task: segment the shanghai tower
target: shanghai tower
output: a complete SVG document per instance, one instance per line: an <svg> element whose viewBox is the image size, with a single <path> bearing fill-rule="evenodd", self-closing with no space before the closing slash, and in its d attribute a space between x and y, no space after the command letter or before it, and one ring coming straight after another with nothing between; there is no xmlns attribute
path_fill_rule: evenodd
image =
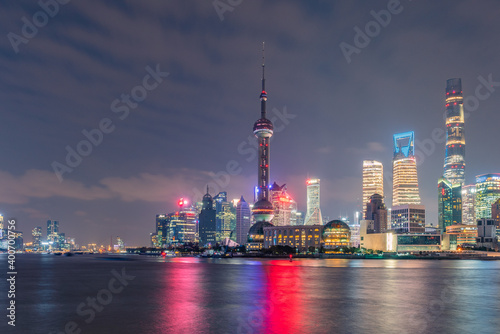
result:
<svg viewBox="0 0 500 334"><path fill-rule="evenodd" d="M444 163L444 178L448 180L451 184L463 184L465 179L465 145L464 122L463 96L461 78L454 78L447 80L445 109L446 111L446 126L447 130L446 153Z"/></svg>
<svg viewBox="0 0 500 334"><path fill-rule="evenodd" d="M273 124L266 116L266 108L267 94L265 90L265 70L264 57L263 55L262 74L262 90L260 95L261 107L261 113L260 117L255 123L253 127L253 132L258 141L258 174L257 178L258 182L258 194L256 203L254 205L252 212L256 222L249 231L249 242L263 243L263 227L272 226L270 222L273 217L274 210L272 204L269 200L269 181L270 177L269 173L270 155L270 139L273 134Z"/></svg>

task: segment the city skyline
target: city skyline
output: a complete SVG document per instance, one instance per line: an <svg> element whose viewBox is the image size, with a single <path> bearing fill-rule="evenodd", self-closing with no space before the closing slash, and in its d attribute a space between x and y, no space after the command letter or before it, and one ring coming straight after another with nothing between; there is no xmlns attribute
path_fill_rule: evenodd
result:
<svg viewBox="0 0 500 334"><path fill-rule="evenodd" d="M428 6L419 2L402 3L403 10L348 63L338 45L342 42L353 43L355 25L362 27L373 18L369 12L383 9L387 2L318 4L281 1L262 10L263 2L244 2L220 20L211 3L187 5L178 4L68 4L15 53L7 37L2 40L0 62L5 74L1 89L5 119L0 126L5 138L0 145L5 160L0 170L2 212L6 218L15 217L27 241L32 230L50 220L58 220L68 236L76 237L79 244L90 242L105 243L118 233L128 245L148 245L156 214L174 212L179 197L201 202L207 182L212 184L211 194L226 190L231 198L253 199L256 160L248 125L255 121L255 93L260 85L259 68L260 42L266 41L269 87L268 115L275 125L270 183L286 184L291 197L297 202L299 211L306 212L306 189L304 182L309 173L321 179L321 212L331 218L361 210L362 160L379 160L390 172L392 133L415 130L420 195L426 210L426 223L438 222L436 182L442 173L445 143L443 82L450 78L462 78L467 129L467 170L465 184L473 184L477 175L499 173L500 157L490 154L500 137L495 127L500 96L494 62L499 46L488 43L499 24L491 11L460 0L452 6L445 2ZM104 118L113 120L114 131L103 134L102 141L59 181L53 170L53 161L66 164L67 147L77 150L78 143L87 138L82 131L94 130ZM36 3L23 5L8 1L0 17L7 30L21 34L22 16L31 17L40 9ZM157 74L158 86L126 114L112 111L111 104L123 94L138 93L146 75L148 85L154 85L152 72ZM475 94L477 86L482 94L477 109L467 109L466 98ZM292 17L294 22L275 22L272 18L283 12ZM117 34L112 43L98 37L107 30ZM133 27L139 23L145 26L140 32ZM142 14L155 18L145 23ZM386 174L385 189L392 189ZM171 24L159 23L167 15ZM384 202L393 201L388 190ZM139 13L137 17L127 15L132 11ZM237 32L227 31L229 23ZM483 133L491 135L485 143ZM454 15L440 15L451 10ZM453 17L467 17L459 22ZM198 42L206 37L206 45Z"/></svg>

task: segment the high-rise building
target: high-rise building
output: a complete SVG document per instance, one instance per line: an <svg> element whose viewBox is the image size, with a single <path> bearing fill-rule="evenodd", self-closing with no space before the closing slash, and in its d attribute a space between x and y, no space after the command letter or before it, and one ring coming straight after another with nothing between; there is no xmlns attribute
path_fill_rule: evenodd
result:
<svg viewBox="0 0 500 334"><path fill-rule="evenodd" d="M387 210L383 200L383 196L374 193L366 204L365 212L366 210L365 216L365 220L369 220L373 221L373 229L367 231L367 233L385 233L387 229ZM372 224L369 225L372 226Z"/></svg>
<svg viewBox="0 0 500 334"><path fill-rule="evenodd" d="M48 220L47 223L47 242L58 243L59 241L59 222L55 220Z"/></svg>
<svg viewBox="0 0 500 334"><path fill-rule="evenodd" d="M292 225L292 220L296 217L292 217L292 215L296 215L297 208L297 204L291 197L287 192L286 184L279 186L275 181L271 186L269 190L270 202L272 203L274 211L274 216L271 222L274 226L285 226Z"/></svg>
<svg viewBox="0 0 500 334"><path fill-rule="evenodd" d="M273 226L270 222L272 220L274 213L273 207L269 200L270 158L270 139L273 134L273 124L266 116L266 111L267 93L265 90L265 73L264 50L263 51L262 76L262 90L260 95L261 107L261 117L254 123L253 132L258 141L258 170L257 168L258 191L257 202L254 204L252 213L256 223L250 228L248 238L248 248L251 250L257 250L263 248L264 236L264 232L263 228L267 226Z"/></svg>
<svg viewBox="0 0 500 334"><path fill-rule="evenodd" d="M154 246L157 247L161 247L166 244L168 239L169 239L168 232L169 232L170 216L166 214L160 214L156 215L156 242L154 242Z"/></svg>
<svg viewBox="0 0 500 334"><path fill-rule="evenodd" d="M251 214L250 208L248 203L244 199L242 195L236 207L236 242L241 245L246 244L248 232L250 228Z"/></svg>
<svg viewBox="0 0 500 334"><path fill-rule="evenodd" d="M417 166L414 153L414 131L396 134L393 136L394 143L393 172L393 191L392 206L409 205L413 204L420 205L420 201L417 172Z"/></svg>
<svg viewBox="0 0 500 334"><path fill-rule="evenodd" d="M201 246L209 245L215 245L216 241L216 211L214 207L212 196L208 193L208 186L207 189L207 193L203 197L202 203L202 207L201 211L199 215L199 241Z"/></svg>
<svg viewBox="0 0 500 334"><path fill-rule="evenodd" d="M475 207L476 189L475 184L471 185L466 185L462 186L462 224L467 225L477 225L475 214Z"/></svg>
<svg viewBox="0 0 500 334"><path fill-rule="evenodd" d="M181 205L179 210L174 213L169 214L169 222L168 231L165 235L169 237L166 240L167 244L173 244L192 243L196 242L196 227L197 221L196 208L192 206L187 206Z"/></svg>
<svg viewBox="0 0 500 334"><path fill-rule="evenodd" d="M497 229L497 231L500 227L500 197L492 206L492 219L494 219L496 223Z"/></svg>
<svg viewBox="0 0 500 334"><path fill-rule="evenodd" d="M323 225L323 221L320 208L320 179L309 179L306 181L307 187L307 209L305 221L305 225Z"/></svg>
<svg viewBox="0 0 500 334"><path fill-rule="evenodd" d="M438 184L438 227L442 232L446 232L446 227L458 224L462 224L462 187L460 183L453 184L445 178L440 178Z"/></svg>
<svg viewBox="0 0 500 334"><path fill-rule="evenodd" d="M0 229L1 231L4 227L4 218L2 214L0 214Z"/></svg>
<svg viewBox="0 0 500 334"><path fill-rule="evenodd" d="M374 160L363 160L363 186L362 201L363 213L362 217L366 217L366 205L370 198L374 194L378 194L384 197L383 176L383 167L382 163Z"/></svg>
<svg viewBox="0 0 500 334"><path fill-rule="evenodd" d="M476 176L476 198L475 207L476 217L478 220L484 218L488 219L492 218L491 213L492 204L496 202L500 197L500 173L494 173L492 174L485 174Z"/></svg>
<svg viewBox="0 0 500 334"><path fill-rule="evenodd" d="M444 177L452 184L463 184L465 179L465 142L464 119L463 96L461 78L454 78L447 80L445 105L446 113L447 141L446 139L446 153L444 163Z"/></svg>
<svg viewBox="0 0 500 334"><path fill-rule="evenodd" d="M394 206L392 208L391 215L392 225L392 229L397 233L425 233L425 205L406 204L408 205Z"/></svg>
<svg viewBox="0 0 500 334"><path fill-rule="evenodd" d="M37 249L41 247L42 229L41 227L34 227L32 231L33 243L33 247Z"/></svg>
<svg viewBox="0 0 500 334"><path fill-rule="evenodd" d="M230 238L234 228L236 224L236 214L235 209L232 204L232 202L229 202L227 198L227 192L223 191L218 193L213 199L215 204L216 214L216 242L222 242L225 238Z"/></svg>

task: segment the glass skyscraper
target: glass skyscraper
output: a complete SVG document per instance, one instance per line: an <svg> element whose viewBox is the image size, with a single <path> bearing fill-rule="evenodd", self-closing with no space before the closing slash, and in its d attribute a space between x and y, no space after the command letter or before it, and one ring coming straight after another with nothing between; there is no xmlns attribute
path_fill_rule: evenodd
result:
<svg viewBox="0 0 500 334"><path fill-rule="evenodd" d="M396 206L414 204L419 205L420 201L416 162L414 152L414 131L401 133L393 135L394 146L393 167L393 190L392 207Z"/></svg>
<svg viewBox="0 0 500 334"><path fill-rule="evenodd" d="M364 160L363 163L363 186L362 201L363 219L366 215L366 207L368 201L369 203L371 195L378 194L384 197L383 176L383 167L382 163L377 161L371 160Z"/></svg>
<svg viewBox="0 0 500 334"><path fill-rule="evenodd" d="M466 185L462 186L462 224L469 225L476 225L475 210L475 196L476 190L475 183L471 185Z"/></svg>
<svg viewBox="0 0 500 334"><path fill-rule="evenodd" d="M296 220L297 203L295 202L287 192L286 184L280 186L275 182L270 186L269 192L270 202L272 203L274 211L274 216L271 222L275 226L285 226L292 225L292 220Z"/></svg>
<svg viewBox="0 0 500 334"><path fill-rule="evenodd" d="M251 213L249 205L244 199L242 195L238 203L236 209L236 242L241 245L246 244L248 232L250 228L251 217Z"/></svg>
<svg viewBox="0 0 500 334"><path fill-rule="evenodd" d="M213 200L211 196L208 192L208 186L207 191L202 200L202 207L201 211L199 215L199 241L202 246L209 244L215 245L216 241L216 210L214 207Z"/></svg>
<svg viewBox="0 0 500 334"><path fill-rule="evenodd" d="M447 130L446 153L444 163L444 177L453 184L463 184L465 179L465 144L464 121L463 96L461 78L447 79L445 108L446 110L446 126Z"/></svg>
<svg viewBox="0 0 500 334"><path fill-rule="evenodd" d="M320 207L320 179L309 179L306 181L307 187L307 210L305 222L305 225L323 225L321 212Z"/></svg>
<svg viewBox="0 0 500 334"><path fill-rule="evenodd" d="M493 204L500 198L500 173L495 173L493 174L485 174L476 176L476 201L475 205L476 219L487 218L488 219L492 217L491 209Z"/></svg>
<svg viewBox="0 0 500 334"><path fill-rule="evenodd" d="M453 184L444 178L440 178L438 184L438 227L444 232L446 231L446 227L462 223L462 187L460 183Z"/></svg>

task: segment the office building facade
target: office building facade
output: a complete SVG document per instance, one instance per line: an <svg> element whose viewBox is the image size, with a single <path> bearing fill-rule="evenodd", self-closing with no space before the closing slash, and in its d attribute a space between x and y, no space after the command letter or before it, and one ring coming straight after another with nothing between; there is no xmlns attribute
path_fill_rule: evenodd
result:
<svg viewBox="0 0 500 334"><path fill-rule="evenodd" d="M406 233L425 233L425 205L404 205L392 207L391 216L392 226L392 230L399 234Z"/></svg>
<svg viewBox="0 0 500 334"><path fill-rule="evenodd" d="M448 180L451 184L463 184L465 179L465 142L464 119L463 96L461 78L454 78L447 80L445 105L446 115L446 127L447 131L446 144L446 153L444 163L444 178Z"/></svg>
<svg viewBox="0 0 500 334"><path fill-rule="evenodd" d="M242 195L236 207L236 242L241 245L246 244L248 236L248 232L250 228L251 218L251 213L249 205L244 199Z"/></svg>
<svg viewBox="0 0 500 334"><path fill-rule="evenodd" d="M495 173L491 174L485 174L476 176L476 189L475 210L477 220L484 218L491 218L492 216L491 210L492 206L500 197L500 173Z"/></svg>
<svg viewBox="0 0 500 334"><path fill-rule="evenodd" d="M460 183L453 184L444 178L440 178L438 184L438 228L443 232L445 232L447 227L456 224L462 224L462 187Z"/></svg>
<svg viewBox="0 0 500 334"><path fill-rule="evenodd" d="M370 199L373 194L378 194L384 197L383 176L383 163L373 160L363 160L363 170L362 175L363 179L362 184L363 188L362 195L362 206L363 210L362 217L366 217L366 204Z"/></svg>
<svg viewBox="0 0 500 334"><path fill-rule="evenodd" d="M475 196L476 191L475 184L471 185L466 185L462 186L462 224L469 225L476 225L475 206L475 200L476 194Z"/></svg>
<svg viewBox="0 0 500 334"><path fill-rule="evenodd" d="M307 189L307 209L305 221L305 225L323 225L323 221L320 208L320 179L309 179L306 181Z"/></svg>
<svg viewBox="0 0 500 334"><path fill-rule="evenodd" d="M202 206L201 211L199 215L199 242L201 246L215 245L216 241L216 210L214 207L213 198L209 193L207 188L207 193L203 197L202 202Z"/></svg>
<svg viewBox="0 0 500 334"><path fill-rule="evenodd" d="M414 151L414 132L406 132L404 133L395 134L393 138L394 144L393 167L393 191L392 206L409 205L420 205L420 199L417 172L417 166Z"/></svg>

